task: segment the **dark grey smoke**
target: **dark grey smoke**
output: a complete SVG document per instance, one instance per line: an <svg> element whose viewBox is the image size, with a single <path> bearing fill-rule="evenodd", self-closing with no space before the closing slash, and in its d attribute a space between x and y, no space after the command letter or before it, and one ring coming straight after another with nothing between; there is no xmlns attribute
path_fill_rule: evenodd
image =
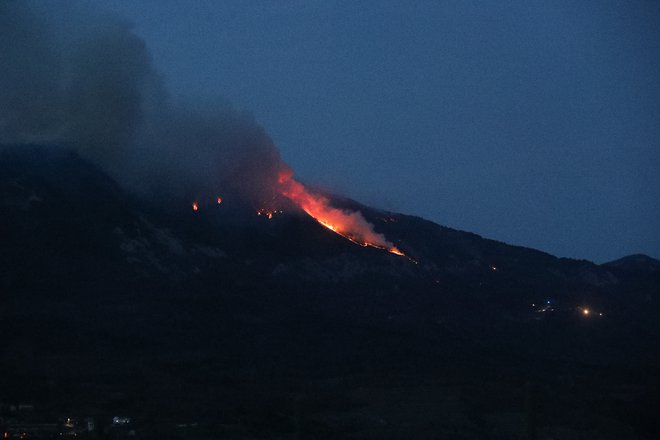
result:
<svg viewBox="0 0 660 440"><path fill-rule="evenodd" d="M62 100L60 87L62 71L62 61L45 28L45 24L33 15L24 2L1 1L0 6L0 141L28 141L41 137L53 137L52 131L59 130L62 117Z"/></svg>
<svg viewBox="0 0 660 440"><path fill-rule="evenodd" d="M176 195L222 190L222 186L230 185L256 201L267 198L277 171L285 166L268 136L250 115L239 113L220 100L172 102L153 64L144 41L134 34L130 24L117 17L93 13L71 3L54 5L45 3L0 0L0 143L44 143L72 146L82 155L100 165L127 186L142 192L155 190Z"/></svg>

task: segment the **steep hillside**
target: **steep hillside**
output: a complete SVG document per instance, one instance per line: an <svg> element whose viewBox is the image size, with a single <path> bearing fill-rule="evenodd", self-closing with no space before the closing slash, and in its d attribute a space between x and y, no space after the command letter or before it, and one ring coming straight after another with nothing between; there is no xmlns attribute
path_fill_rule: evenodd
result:
<svg viewBox="0 0 660 440"><path fill-rule="evenodd" d="M584 261L561 259L536 250L507 245L410 216L373 209L333 195L334 204L357 210L411 258L353 244L290 206L269 220L237 194L223 192L223 202L130 194L92 164L60 147L17 146L0 148L0 328L1 332L0 401L29 401L44 409L44 417L73 413L108 417L120 412L138 419L143 438L198 438L225 436L233 438L522 438L529 428L547 437L567 432L575 438L654 438L659 378L658 261L636 255L600 266ZM204 433L176 432L175 424L199 422Z"/></svg>

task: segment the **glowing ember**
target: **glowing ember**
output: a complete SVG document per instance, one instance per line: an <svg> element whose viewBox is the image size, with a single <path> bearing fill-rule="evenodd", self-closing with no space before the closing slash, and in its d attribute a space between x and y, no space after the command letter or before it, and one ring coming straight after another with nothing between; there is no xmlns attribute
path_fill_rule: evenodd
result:
<svg viewBox="0 0 660 440"><path fill-rule="evenodd" d="M265 209L261 209L257 211L257 214L260 216L265 216L269 219L272 219L273 215L274 214L270 211L264 210Z"/></svg>
<svg viewBox="0 0 660 440"><path fill-rule="evenodd" d="M197 202L196 201L192 203L192 208L194 212L195 210L195 212L199 210L199 207Z"/></svg>
<svg viewBox="0 0 660 440"><path fill-rule="evenodd" d="M293 179L291 171L286 171L279 174L280 192L291 200L323 226L359 245L364 247L368 246L384 250L397 255L405 256L405 254L386 239L383 234L377 233L373 230L373 225L366 220L360 212L340 209L332 207L329 200L323 196L312 194L299 182Z"/></svg>
<svg viewBox="0 0 660 440"><path fill-rule="evenodd" d="M217 204L221 204L222 203L222 199L221 197L217 197Z"/></svg>
<svg viewBox="0 0 660 440"><path fill-rule="evenodd" d="M270 221L276 214L280 214L284 211L278 210L271 210L266 208L262 208L258 210L257 211L257 215L267 217Z"/></svg>

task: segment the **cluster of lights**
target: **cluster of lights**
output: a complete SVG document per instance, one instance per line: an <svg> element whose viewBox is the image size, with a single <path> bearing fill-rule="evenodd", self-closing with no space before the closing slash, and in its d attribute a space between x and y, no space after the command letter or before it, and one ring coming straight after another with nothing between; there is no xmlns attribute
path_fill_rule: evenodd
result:
<svg viewBox="0 0 660 440"><path fill-rule="evenodd" d="M532 304L532 307L535 307L536 309L535 311L538 313L555 312L556 309L554 305L553 306L550 300L546 300L546 301L541 303L537 308L537 304Z"/></svg>
<svg viewBox="0 0 660 440"><path fill-rule="evenodd" d="M272 210L264 208L260 208L262 209L257 210L257 215L260 216L264 216L270 220L271 219L277 214L280 214L284 211L280 210Z"/></svg>
<svg viewBox="0 0 660 440"><path fill-rule="evenodd" d="M547 300L540 303L532 303L531 305L537 313L550 312L554 312L556 309L555 305L549 300ZM587 306L577 306L576 309L580 315L586 318L594 316L602 317L605 315L601 312L597 312Z"/></svg>

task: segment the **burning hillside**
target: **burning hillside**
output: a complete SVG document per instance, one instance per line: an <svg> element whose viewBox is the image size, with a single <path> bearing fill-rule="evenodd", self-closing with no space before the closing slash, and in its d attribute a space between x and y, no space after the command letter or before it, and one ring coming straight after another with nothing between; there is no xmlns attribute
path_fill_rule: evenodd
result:
<svg viewBox="0 0 660 440"><path fill-rule="evenodd" d="M539 394L548 387L534 388L544 402L571 402L576 388L595 391L559 414L567 421L577 410L599 427L607 408L616 408L624 389L632 407L650 409L640 414L650 425L657 419L653 404L658 369L652 354L658 345L657 310L658 261L638 256L600 267L584 261L557 258L531 249L508 245L443 227L413 216L396 215L371 221L397 222L386 229L389 238L402 239L427 264L416 268L403 260L343 243L305 217L249 222L256 215L250 202L234 209L240 195L229 190L197 195L198 220L208 211L208 222L171 215L172 206L134 197L91 163L56 148L19 146L0 148L0 228L3 232L0 285L4 292L1 324L11 356L0 364L0 386L3 396L30 389L51 408L60 403L52 396L69 395L71 384L80 384L81 407L96 409L104 400L85 400L90 386L138 397L135 412L157 421L159 414L181 408L197 417L200 397L222 396L207 406L219 410L199 422L214 428L225 414L252 414L255 426L266 426L263 438L280 435L281 419L265 419L264 401L277 405L299 392L300 384L289 384L293 370L310 390L314 403L332 408L341 397L330 384L348 370L375 381L377 399L388 398L396 415L402 392L417 393L420 381L437 381L439 359L448 365L442 372L458 383L467 384L468 404L489 405L493 391L510 390L508 397L516 403L528 387L510 372L525 363L536 378L552 385L552 394ZM346 226L347 218L377 219L381 211L313 194L287 174L274 189L311 214L362 244L374 238L354 225ZM362 387L345 406L355 412L340 411L368 427L384 406L376 400L365 417ZM573 359L565 373L576 379L594 377L596 382L566 383L565 376L554 378L557 362L547 358ZM328 435L329 428L301 436L305 438L345 437L342 424ZM141 369L153 379L149 387L133 387L134 370ZM408 414L387 424L410 436ZM483 395L472 393L474 377L488 377ZM382 392L382 377L396 379L392 394ZM332 204L353 208L334 219ZM605 371L613 383L607 392L599 382ZM252 400L245 400L245 389L264 391ZM211 214L241 209L236 218ZM299 413L316 421L318 410ZM552 307L537 306L552 295ZM246 377L246 361L257 368ZM502 352L521 355L508 362ZM448 390L441 387L431 392L440 397ZM142 438L164 438L160 432ZM61 404L69 412L70 398ZM117 405L109 399L109 412Z"/></svg>
<svg viewBox="0 0 660 440"><path fill-rule="evenodd" d="M190 204L195 213L212 204L222 204L222 197L210 198L217 188L230 188L248 203L260 207L258 214L269 219L281 212L282 197L288 199L327 228L361 246L369 246L400 255L404 254L381 233L377 233L360 212L335 208L327 197L312 193L293 177L267 133L250 115L235 110L221 101L188 103L172 100L153 65L145 43L128 27L112 23L87 31L89 20L71 21L66 33L81 38L59 39L60 35L49 31L49 26L34 26L40 19L49 24L50 17L19 3L4 11L27 39L44 45L26 53L26 49L35 46L16 38L8 40L11 50L5 56L7 66L22 66L20 60L31 59L33 64L16 75L1 75L2 90L9 90L19 98L0 97L0 142L19 143L35 139L47 139L51 142L71 145L83 156L99 165L125 186L138 193L151 195L154 191L171 198L193 193L197 196ZM57 114L57 118L35 121L31 115L44 115L42 100L33 101L23 98L32 95L32 90L53 90L48 114ZM66 72L66 75L36 75L51 70ZM55 66L43 65L45 59L52 59ZM8 56L15 53L22 53L19 60ZM95 22L104 23L104 17L94 17ZM17 81L28 74L30 81ZM10 102L21 102L20 108ZM129 96L124 101L116 96Z"/></svg>
<svg viewBox="0 0 660 440"><path fill-rule="evenodd" d="M345 210L333 207L329 199L321 195L314 194L307 190L304 185L294 179L290 170L280 172L278 182L281 194L289 199L325 227L353 242L364 247L368 246L384 250L397 255L404 256L405 254L400 250L383 235L374 231L373 226L363 216L360 212Z"/></svg>

